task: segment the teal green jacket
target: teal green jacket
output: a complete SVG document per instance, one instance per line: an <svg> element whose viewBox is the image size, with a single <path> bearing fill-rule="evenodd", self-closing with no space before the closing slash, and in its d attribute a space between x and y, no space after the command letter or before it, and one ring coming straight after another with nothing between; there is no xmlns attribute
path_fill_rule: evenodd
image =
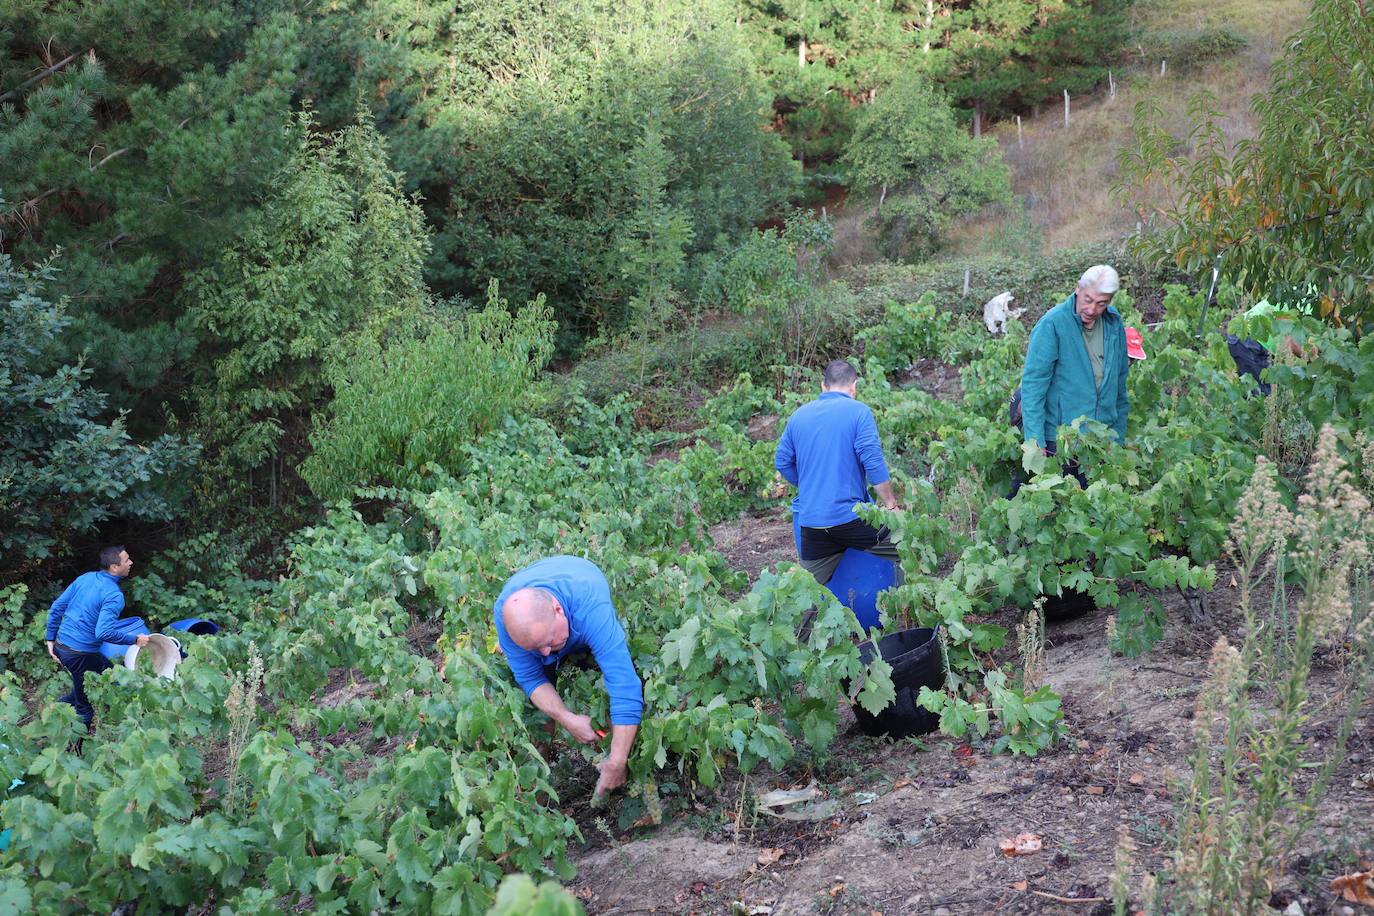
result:
<svg viewBox="0 0 1374 916"><path fill-rule="evenodd" d="M1076 312L1076 294L1048 311L1036 324L1031 334L1022 377L1022 404L1024 439L1042 445L1055 440L1057 428L1084 416L1099 421L1115 430L1119 441L1124 444L1127 426L1128 408L1127 382L1128 362L1124 320L1110 305L1098 320L1104 322L1104 369L1101 387L1096 387L1090 359L1082 338L1082 324Z"/></svg>

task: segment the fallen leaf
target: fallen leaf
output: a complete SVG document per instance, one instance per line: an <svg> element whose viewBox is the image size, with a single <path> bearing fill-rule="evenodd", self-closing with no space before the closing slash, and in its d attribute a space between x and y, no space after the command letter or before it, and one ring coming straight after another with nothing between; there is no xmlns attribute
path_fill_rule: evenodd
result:
<svg viewBox="0 0 1374 916"><path fill-rule="evenodd" d="M1339 893L1344 900L1367 906L1374 906L1374 870L1347 875L1334 879L1330 885L1330 890L1334 893Z"/></svg>
<svg viewBox="0 0 1374 916"><path fill-rule="evenodd" d="M1351 788L1370 789L1374 789L1374 771L1368 771L1357 775L1351 784Z"/></svg>
<svg viewBox="0 0 1374 916"><path fill-rule="evenodd" d="M1037 835L1030 833L1023 833L1009 839L1004 839L999 842L999 848L1007 857L1032 854L1041 850L1043 845L1041 838Z"/></svg>
<svg viewBox="0 0 1374 916"><path fill-rule="evenodd" d="M877 793L871 792L856 792L853 797L857 805L861 806L870 804L878 799Z"/></svg>
<svg viewBox="0 0 1374 916"><path fill-rule="evenodd" d="M1230 586L1234 588L1234 587L1238 587L1238 583L1236 578L1233 573L1230 577Z"/></svg>
<svg viewBox="0 0 1374 916"><path fill-rule="evenodd" d="M756 860L759 865L765 866L775 864L785 855L785 848L762 848Z"/></svg>
<svg viewBox="0 0 1374 916"><path fill-rule="evenodd" d="M1012 889L1023 892L1028 889L1028 880L1022 880L1015 882L1011 885Z"/></svg>
<svg viewBox="0 0 1374 916"><path fill-rule="evenodd" d="M1145 782L1145 777L1143 773L1135 772L1128 777L1129 784L1136 786L1142 786Z"/></svg>
<svg viewBox="0 0 1374 916"><path fill-rule="evenodd" d="M1103 795L1105 791L1104 787L1095 785L1085 786L1083 790L1085 794L1094 795Z"/></svg>
<svg viewBox="0 0 1374 916"><path fill-rule="evenodd" d="M845 890L846 883L842 881L839 881L829 888L828 893L830 897L835 898Z"/></svg>
<svg viewBox="0 0 1374 916"><path fill-rule="evenodd" d="M902 778L895 781L892 787L894 791L914 784L910 778ZM1374 777L1374 774L1370 775Z"/></svg>
<svg viewBox="0 0 1374 916"><path fill-rule="evenodd" d="M952 753L956 758L967 759L972 757L974 752L970 744L964 743L953 749Z"/></svg>

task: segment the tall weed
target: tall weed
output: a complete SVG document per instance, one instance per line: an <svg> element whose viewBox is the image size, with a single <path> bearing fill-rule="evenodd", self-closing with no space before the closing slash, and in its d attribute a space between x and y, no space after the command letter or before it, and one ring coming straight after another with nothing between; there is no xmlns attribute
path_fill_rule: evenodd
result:
<svg viewBox="0 0 1374 916"><path fill-rule="evenodd" d="M1367 589L1351 586L1367 580L1374 526L1369 517L1370 504L1341 453L1335 431L1329 425L1321 431L1304 492L1291 512L1282 500L1272 463L1258 458L1250 486L1239 503L1230 535L1247 634L1239 650L1219 637L1210 661L1208 686L1199 694L1195 711L1193 771L1185 791L1174 870L1173 908L1181 912L1214 914L1253 913L1266 909L1270 891L1283 863L1316 816L1318 804L1340 762L1368 684L1374 622ZM1346 671L1347 710L1323 759L1311 760L1302 728L1311 718L1309 682L1317 649L1349 636L1354 663ZM1292 617L1274 611L1286 607L1285 572L1290 569L1302 584L1302 593L1291 597ZM1267 610L1258 597L1265 584L1276 593Z"/></svg>

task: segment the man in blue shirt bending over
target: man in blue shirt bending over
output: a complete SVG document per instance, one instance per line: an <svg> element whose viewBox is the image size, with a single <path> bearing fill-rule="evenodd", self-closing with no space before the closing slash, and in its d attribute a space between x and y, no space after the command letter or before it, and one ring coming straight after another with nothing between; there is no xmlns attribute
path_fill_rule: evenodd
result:
<svg viewBox="0 0 1374 916"><path fill-rule="evenodd" d="M799 489L792 508L800 526L800 564L822 584L828 583L847 548L858 548L895 562L899 558L886 528L876 529L856 516L854 505L872 501L868 489L870 484L887 509L898 508L871 409L856 400L857 372L847 360L834 360L824 370L822 392L816 400L798 409L789 420L776 449L775 466L784 478Z"/></svg>
<svg viewBox="0 0 1374 916"><path fill-rule="evenodd" d="M621 786L626 778L628 757L643 713L643 686L634 668L623 627L617 617L606 578L591 561L571 556L556 556L539 561L514 574L506 583L493 608L499 643L514 677L535 705L579 741L592 744L600 738L589 717L571 712L564 704L553 683L561 663L573 656L590 652L601 671L610 700L612 739L608 758L599 765L600 773L595 793L599 797Z"/></svg>
<svg viewBox="0 0 1374 916"><path fill-rule="evenodd" d="M126 603L119 584L131 571L132 561L124 547L116 545L101 549L99 559L102 569L80 575L52 604L46 628L46 642L49 654L71 674L73 689L59 700L71 704L90 731L94 712L85 692L83 679L87 673L98 673L112 666L100 650L101 642L145 646L151 638L146 634L135 636L119 631L115 626Z"/></svg>

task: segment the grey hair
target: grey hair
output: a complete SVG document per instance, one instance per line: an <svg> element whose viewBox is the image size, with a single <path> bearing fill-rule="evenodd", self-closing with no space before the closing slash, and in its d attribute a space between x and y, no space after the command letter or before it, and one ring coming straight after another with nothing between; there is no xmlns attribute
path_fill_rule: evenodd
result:
<svg viewBox="0 0 1374 916"><path fill-rule="evenodd" d="M1114 295L1119 289L1120 281L1118 273L1112 266L1100 264L1088 268L1081 277L1078 284L1080 288L1102 294Z"/></svg>

